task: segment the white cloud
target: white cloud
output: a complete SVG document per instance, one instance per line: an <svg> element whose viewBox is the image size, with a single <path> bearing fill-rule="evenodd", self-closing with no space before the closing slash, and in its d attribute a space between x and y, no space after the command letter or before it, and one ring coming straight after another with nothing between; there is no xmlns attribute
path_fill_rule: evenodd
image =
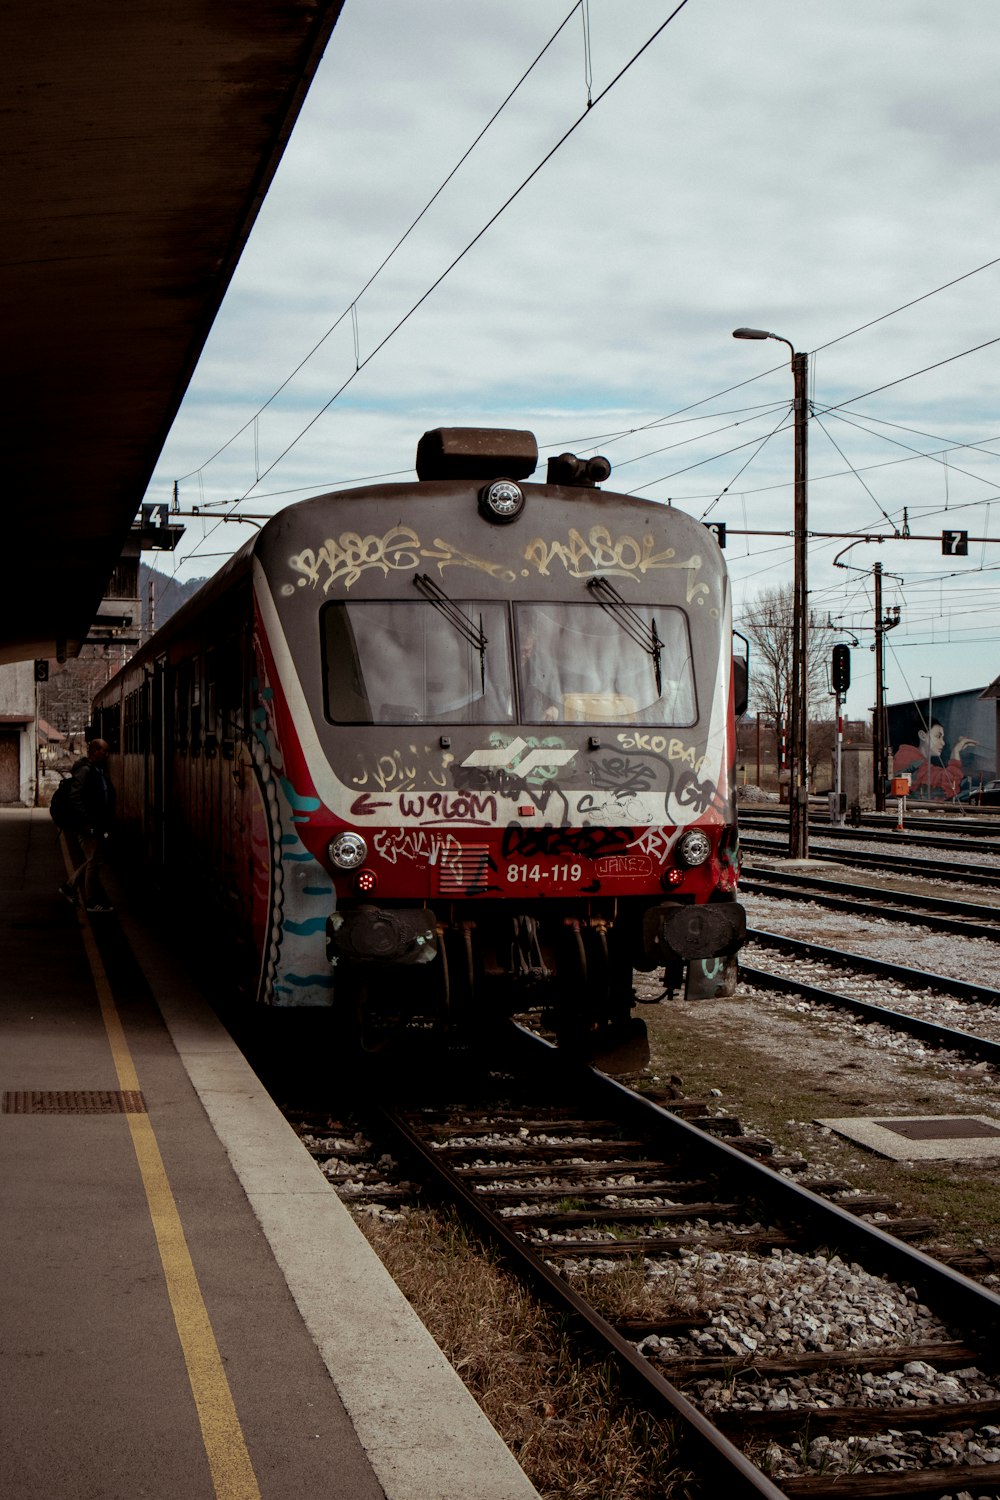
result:
<svg viewBox="0 0 1000 1500"><path fill-rule="evenodd" d="M774 372L698 410L702 416L791 396L784 345L734 343L730 330L745 323L774 329L813 354L814 398L822 410L1000 335L994 312L999 266L842 342L820 346L998 255L994 178L998 130L993 102L1000 13L980 0L810 3L799 0L691 0L472 251L253 493L320 490L342 479L409 468L421 430L450 422L529 426L557 449L589 435L636 428L769 370ZM348 0L151 487L157 500L247 421L344 310L568 11L568 0L364 0ZM581 22L578 15L357 308L358 357L369 354L578 117L585 103ZM972 570L1000 562L1000 548L973 545L965 565L943 559L935 542L856 546L848 558L902 575L904 615L888 670L889 697L899 697L929 669L966 687L992 678L1000 665L1000 574ZM1000 493L1000 464L989 455L954 452L947 473L940 463L913 462L864 472L875 499L847 469L909 456L832 415L822 420L850 463L838 456L817 423L811 431L811 526L818 532L879 526L881 509L932 535L953 521L983 536L989 496ZM689 505L695 515L729 485L712 514L735 528L788 529L791 521L791 443L783 433L737 478L752 447L701 463L771 430L774 414L639 462L625 461L731 419L636 434L609 447L622 486ZM242 494L354 371L354 328L348 317L252 429L181 489L187 505ZM917 427L941 440L893 434L923 450L999 435L998 344L859 404L857 413ZM670 12L654 0L590 0L595 97ZM811 574L818 604L857 626L871 623L871 604L856 594L861 577L829 567L841 543L815 541ZM738 596L788 576L788 540L732 538L729 553ZM869 660L856 662L852 712L868 708L873 693ZM932 629L957 641L975 625L985 646L922 648ZM220 526L202 552L234 547L245 532ZM977 614L961 613L976 589Z"/></svg>

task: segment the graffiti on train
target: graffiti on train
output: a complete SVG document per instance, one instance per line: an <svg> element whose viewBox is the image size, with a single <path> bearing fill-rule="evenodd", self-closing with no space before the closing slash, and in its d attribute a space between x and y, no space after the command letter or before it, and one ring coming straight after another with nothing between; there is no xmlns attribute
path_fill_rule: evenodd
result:
<svg viewBox="0 0 1000 1500"><path fill-rule="evenodd" d="M376 570L387 576L393 572L410 571L427 562L436 563L441 574L449 567L462 567L486 574L508 584L514 581L515 575L511 568L468 552L443 538L435 538L430 546L423 545L418 534L411 527L397 526L381 535L345 531L337 538L328 538L317 548L306 548L288 558L292 571L297 574L296 585L300 588L321 586L326 594L336 582L349 591L366 573ZM295 586L286 583L281 591L286 597L295 594Z"/></svg>
<svg viewBox="0 0 1000 1500"><path fill-rule="evenodd" d="M674 547L666 547L658 551L656 538L648 533L641 540L627 534L614 537L605 525L594 525L585 536L575 528L569 528L566 541L550 541L540 537L534 538L525 549L524 558L544 577L550 576L554 564L560 564L572 578L585 579L599 575L610 575L635 579L656 571L681 570L686 573L686 603L704 604L710 588L698 576L704 562L699 554L680 560Z"/></svg>
<svg viewBox="0 0 1000 1500"><path fill-rule="evenodd" d="M593 828L561 829L548 826L543 828L526 828L518 823L510 823L504 830L501 852L505 859L516 858L578 856L590 859L616 852L626 852L636 830L628 828Z"/></svg>
<svg viewBox="0 0 1000 1500"><path fill-rule="evenodd" d="M436 565L440 574L453 567L469 568L510 584L516 576L511 566L481 557L439 536L426 545L412 527L395 525L383 534L343 531L338 538L325 538L316 548L304 548L287 559L296 580L281 587L285 597L295 594L295 588L320 587L325 594L338 582L348 591L365 575L375 569L383 574L412 570L428 562ZM585 534L571 527L563 540L534 536L523 550L523 559L529 566L521 571L527 576L532 568L540 575L549 578L555 565L581 581L599 575L638 579L655 572L670 570L685 573L685 602L703 606L711 590L699 577L704 559L697 552L686 558L679 557L675 548L658 546L655 536L613 535L606 525L595 525Z"/></svg>
<svg viewBox="0 0 1000 1500"><path fill-rule="evenodd" d="M419 782L430 782L434 787L444 789L448 783L447 769L453 758L448 752L430 760L412 743L406 750L395 749L368 760L359 756L359 769L351 778L352 784L360 789L369 786L380 792L415 790Z"/></svg>
<svg viewBox="0 0 1000 1500"><path fill-rule="evenodd" d="M462 844L450 834L439 834L420 829L384 829L375 834L373 842L375 852L389 864L395 865L402 859L430 867L447 865L459 861L462 854Z"/></svg>

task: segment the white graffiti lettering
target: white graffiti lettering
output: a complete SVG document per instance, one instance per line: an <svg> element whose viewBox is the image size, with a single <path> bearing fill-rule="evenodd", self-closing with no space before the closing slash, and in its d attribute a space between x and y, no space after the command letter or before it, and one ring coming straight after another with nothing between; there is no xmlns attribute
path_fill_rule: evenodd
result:
<svg viewBox="0 0 1000 1500"><path fill-rule="evenodd" d="M623 749L644 751L665 757L672 762L679 761L693 769L700 775L707 760L707 755L698 755L696 749L675 737L639 732L625 734L619 734L616 739Z"/></svg>
<svg viewBox="0 0 1000 1500"><path fill-rule="evenodd" d="M710 588L697 577L703 564L702 555L694 554L686 560L678 560L675 548L669 547L657 552L655 537L648 535L639 540L627 534L613 538L607 526L594 525L585 537L575 528L569 529L567 542L549 541L537 536L525 547L524 558L543 576L549 576L553 563L560 563L572 577L583 579L601 574L610 574L630 578L665 569L687 571L686 601L702 603Z"/></svg>
<svg viewBox="0 0 1000 1500"><path fill-rule="evenodd" d="M305 549L289 558L289 565L299 576L300 586L307 583L314 587L322 581L324 594L337 581L343 581L345 589L350 589L366 571L375 568L387 575L391 571L409 570L418 566L421 554L419 537L410 527L393 527L380 537L372 534L362 537L358 532L343 532L339 539L328 538L317 551Z"/></svg>
<svg viewBox="0 0 1000 1500"><path fill-rule="evenodd" d="M437 834L420 829L402 830L381 830L374 838L374 851L388 863L394 865L402 859L428 866L446 865L460 861L462 846L451 834Z"/></svg>
<svg viewBox="0 0 1000 1500"><path fill-rule="evenodd" d="M516 576L513 570L501 564L487 560L465 552L446 540L435 538L432 547L424 548L421 554L424 558L437 563L439 572L442 576L447 567L460 566L483 572L494 578L507 583L513 582Z"/></svg>
<svg viewBox="0 0 1000 1500"><path fill-rule="evenodd" d="M674 844L682 829L652 828L643 831L641 835L627 847L635 849L655 860L662 865L667 861Z"/></svg>

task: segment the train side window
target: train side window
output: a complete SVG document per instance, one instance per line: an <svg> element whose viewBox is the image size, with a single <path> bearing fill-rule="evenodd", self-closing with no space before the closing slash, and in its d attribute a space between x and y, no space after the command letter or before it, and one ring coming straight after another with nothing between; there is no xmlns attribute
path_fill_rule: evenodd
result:
<svg viewBox="0 0 1000 1500"><path fill-rule="evenodd" d="M449 618L427 601L361 600L326 604L321 612L325 709L328 721L343 723L504 723L514 718L509 620L506 604L495 601L453 601L460 614ZM469 629L456 627L455 619L470 621Z"/></svg>
<svg viewBox="0 0 1000 1500"><path fill-rule="evenodd" d="M121 708L120 703L102 708L99 712L98 723L100 736L108 743L110 754L118 754L121 750Z"/></svg>
<svg viewBox="0 0 1000 1500"><path fill-rule="evenodd" d="M178 752L183 755L187 753L189 730L189 694L190 662L182 661L176 668L174 676L174 716L175 742Z"/></svg>
<svg viewBox="0 0 1000 1500"><path fill-rule="evenodd" d="M190 752L192 756L200 755L202 747L203 717L202 710L201 675L202 662L199 658L193 658L190 664L190 706L189 715L190 737Z"/></svg>
<svg viewBox="0 0 1000 1500"><path fill-rule="evenodd" d="M215 652L215 675L218 723L217 732L220 738L223 755L231 759L235 752L235 744L243 732L244 664L240 637L230 635Z"/></svg>

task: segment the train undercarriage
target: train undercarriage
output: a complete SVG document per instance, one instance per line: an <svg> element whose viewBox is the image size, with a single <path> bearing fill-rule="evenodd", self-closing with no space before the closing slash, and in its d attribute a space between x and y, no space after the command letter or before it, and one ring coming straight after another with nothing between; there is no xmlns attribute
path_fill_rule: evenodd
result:
<svg viewBox="0 0 1000 1500"><path fill-rule="evenodd" d="M581 915L580 902L568 901L519 908L457 904L440 915L423 906L383 908L365 904L333 915L327 923L327 949L353 1030L365 1050L381 1050L415 1025L431 1026L451 1035L473 1035L501 1017L530 1013L557 1036L561 1046L593 1057L645 1048L645 1024L635 1017L634 971L662 971L664 994L727 993L735 987L735 954L746 933L742 909L734 900L699 905L665 902L595 902Z"/></svg>

